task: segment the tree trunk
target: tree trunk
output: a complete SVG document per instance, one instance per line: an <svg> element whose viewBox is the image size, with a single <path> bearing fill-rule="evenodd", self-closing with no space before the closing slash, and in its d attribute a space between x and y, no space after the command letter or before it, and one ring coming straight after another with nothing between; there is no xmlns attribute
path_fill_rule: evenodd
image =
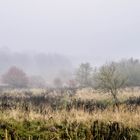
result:
<svg viewBox="0 0 140 140"><path fill-rule="evenodd" d="M112 92L112 95L114 99L114 110L117 110L115 109L119 110L119 101L117 97L117 93L118 93L116 90Z"/></svg>

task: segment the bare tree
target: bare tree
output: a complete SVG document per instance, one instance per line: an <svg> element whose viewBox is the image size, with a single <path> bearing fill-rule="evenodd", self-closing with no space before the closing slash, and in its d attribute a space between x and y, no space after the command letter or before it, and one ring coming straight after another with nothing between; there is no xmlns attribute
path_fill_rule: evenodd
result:
<svg viewBox="0 0 140 140"><path fill-rule="evenodd" d="M10 68L2 77L2 79L3 83L7 84L12 87L15 88L24 88L28 86L28 79L26 75L23 70L20 69L14 66Z"/></svg>
<svg viewBox="0 0 140 140"><path fill-rule="evenodd" d="M96 81L97 87L104 90L106 92L110 92L114 99L116 105L117 105L119 101L117 97L117 95L120 89L124 86L126 82L126 78L121 75L116 66L114 63L110 63L112 64L107 64L101 67L98 72L97 72L95 77Z"/></svg>

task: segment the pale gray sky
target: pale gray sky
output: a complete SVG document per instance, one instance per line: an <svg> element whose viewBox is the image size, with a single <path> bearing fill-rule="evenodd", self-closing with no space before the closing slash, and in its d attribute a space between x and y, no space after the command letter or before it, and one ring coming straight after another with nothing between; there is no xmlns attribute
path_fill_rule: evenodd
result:
<svg viewBox="0 0 140 140"><path fill-rule="evenodd" d="M87 61L92 59L96 62L101 62L112 59L119 59L127 57L131 57L140 58L140 0L0 0L0 47L7 46L11 49L18 51L27 50L42 51L48 53L54 52L62 54L69 55L78 56L79 59Z"/></svg>

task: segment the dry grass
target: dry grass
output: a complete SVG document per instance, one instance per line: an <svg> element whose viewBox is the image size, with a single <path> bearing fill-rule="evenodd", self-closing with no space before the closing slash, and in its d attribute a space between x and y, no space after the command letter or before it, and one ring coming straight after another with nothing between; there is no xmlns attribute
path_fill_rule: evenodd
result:
<svg viewBox="0 0 140 140"><path fill-rule="evenodd" d="M94 111L91 113L85 112L82 110L77 110L73 109L70 111L69 112L65 110L57 111L51 111L48 107L48 111L47 114L43 115L42 114L38 114L32 111L28 112L24 112L21 110L12 110L6 111L0 114L0 120L6 120L4 121L13 120L20 121L20 122L25 120L26 119L30 120L31 121L36 120L41 121L46 121L51 120L52 123L60 123L60 124L65 120L69 121L67 122L72 122L76 121L78 122L82 122L86 124L90 124L92 122L96 120L100 120L104 122L110 122L108 121L115 122L113 121L119 122L131 128L140 128L140 107L138 107L136 111L132 111L132 112L126 110L128 109L124 106L121 106L119 110L113 111L112 107L109 108L103 111L99 110Z"/></svg>
<svg viewBox="0 0 140 140"><path fill-rule="evenodd" d="M25 119L32 120L46 121L50 120L53 123L60 123L66 120L69 122L73 122L75 121L80 122L84 122L85 124L89 124L93 121L98 120L100 120L104 122L110 122L108 121L114 122L114 121L122 123L126 126L130 127L131 128L139 128L140 130L140 106L135 110L133 111L127 110L127 106L121 105L119 109L119 110L114 111L112 106L111 106L106 109L102 111L99 109L89 113L84 111L85 110L79 110L73 109L69 111L63 110L52 111L50 107L48 107L44 110L47 110L47 113L43 115L35 112L32 110L29 112L23 112L23 111L19 109L13 110L9 110L2 112L0 112L0 120L3 120L8 121L13 119L17 121L24 121ZM102 101L107 100L112 100L112 96L110 94L106 94L90 89L84 89L82 90L78 90L76 94L73 97L73 98L85 100L89 100L93 99L98 101L98 100ZM129 89L121 91L118 96L120 100L126 100L131 97L139 97L140 95L140 90L127 90ZM46 91L40 89L38 90L34 89L30 91L35 95L37 94L38 95ZM22 91L11 91L9 94L16 96L20 96L22 95L18 93L22 93Z"/></svg>
<svg viewBox="0 0 140 140"><path fill-rule="evenodd" d="M89 88L84 88L86 89L79 90L78 89L76 93L73 97L73 98L85 100L91 100L93 99L98 101L99 100L112 100L112 97L110 93L106 93L96 90ZM32 95L35 96L35 95L37 96L47 92L47 90L43 89L30 89L28 90L24 89L22 90L16 89L14 90L5 90L3 93L3 94L9 96L7 95L11 96L16 97L26 96L28 92ZM117 97L121 100L126 100L131 97L140 97L140 89L136 88L130 89L132 88L128 88L129 89L121 90ZM53 93L48 93L56 96L58 95L55 90L55 92L52 94ZM1 94L2 96L2 93Z"/></svg>
<svg viewBox="0 0 140 140"><path fill-rule="evenodd" d="M100 91L95 90L91 89L81 89L83 90L78 90L75 96L74 97L74 98L84 100L92 100L92 99L97 101L101 101L106 100L111 101L112 99L112 98L111 94L102 92ZM140 90L133 88L135 89L128 89L122 90L118 93L118 97L120 101L123 101L129 99L131 97L140 97Z"/></svg>

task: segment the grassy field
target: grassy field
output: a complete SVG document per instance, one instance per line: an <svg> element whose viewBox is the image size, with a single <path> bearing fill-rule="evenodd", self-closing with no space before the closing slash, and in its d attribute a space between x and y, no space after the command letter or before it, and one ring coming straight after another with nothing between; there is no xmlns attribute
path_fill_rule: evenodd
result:
<svg viewBox="0 0 140 140"><path fill-rule="evenodd" d="M109 94L105 94L101 92L90 89L85 89L77 90L73 92L66 90L63 91L59 90L55 91L51 90L32 89L32 90L6 90L1 93L0 98L0 139L9 140L140 140L140 91L137 89L126 89L119 93L118 97L120 102L117 108L113 103L112 96Z"/></svg>

